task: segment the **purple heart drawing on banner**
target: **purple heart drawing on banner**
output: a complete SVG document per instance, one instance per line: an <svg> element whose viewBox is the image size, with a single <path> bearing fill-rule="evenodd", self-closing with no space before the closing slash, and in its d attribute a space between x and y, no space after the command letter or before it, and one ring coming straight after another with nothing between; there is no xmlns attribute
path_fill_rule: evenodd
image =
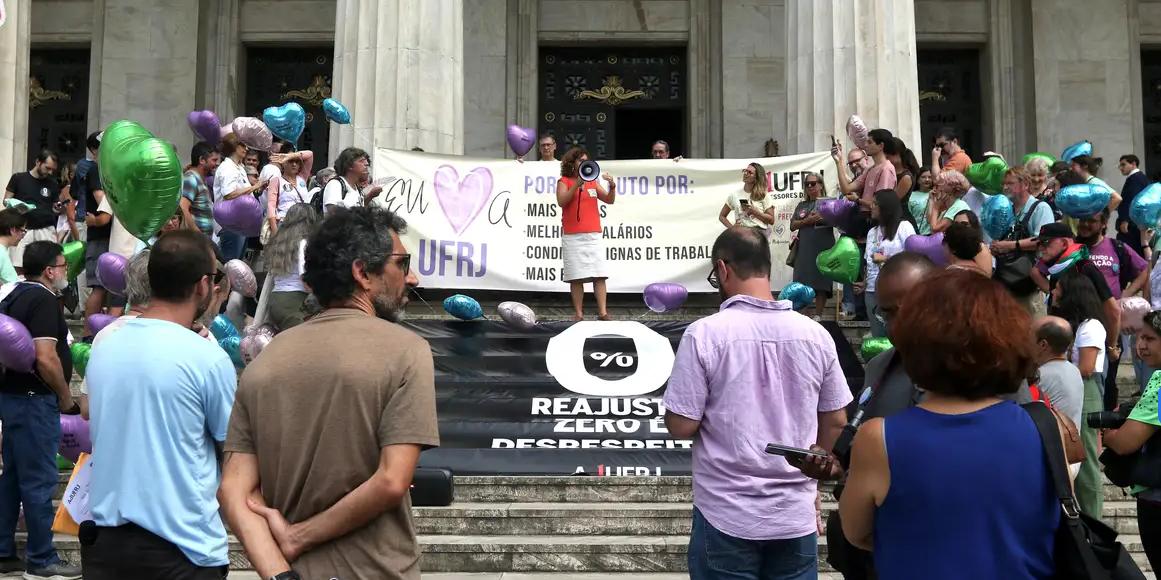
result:
<svg viewBox="0 0 1161 580"><path fill-rule="evenodd" d="M449 165L443 165L436 169L433 180L437 200L449 223L457 235L462 234L485 207L492 195L493 179L490 170L484 167L476 167L461 178L455 168Z"/></svg>

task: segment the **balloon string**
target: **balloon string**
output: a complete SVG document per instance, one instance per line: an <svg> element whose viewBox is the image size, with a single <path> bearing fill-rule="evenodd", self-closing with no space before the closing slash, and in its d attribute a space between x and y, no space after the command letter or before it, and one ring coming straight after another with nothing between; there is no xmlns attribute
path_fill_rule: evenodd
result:
<svg viewBox="0 0 1161 580"><path fill-rule="evenodd" d="M417 292L415 288L410 288L410 292L421 301L424 305L428 307L432 314L437 314L433 307Z"/></svg>

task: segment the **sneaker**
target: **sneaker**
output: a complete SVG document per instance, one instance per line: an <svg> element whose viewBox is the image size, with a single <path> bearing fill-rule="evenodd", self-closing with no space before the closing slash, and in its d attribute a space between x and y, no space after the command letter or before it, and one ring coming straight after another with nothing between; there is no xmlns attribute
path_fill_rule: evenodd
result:
<svg viewBox="0 0 1161 580"><path fill-rule="evenodd" d="M23 575L25 568L24 563L20 558L14 557L0 558L0 578L18 578Z"/></svg>
<svg viewBox="0 0 1161 580"><path fill-rule="evenodd" d="M82 577L82 570L80 566L75 566L62 561L57 563L37 569L30 569L25 572L23 576L23 580L80 580Z"/></svg>

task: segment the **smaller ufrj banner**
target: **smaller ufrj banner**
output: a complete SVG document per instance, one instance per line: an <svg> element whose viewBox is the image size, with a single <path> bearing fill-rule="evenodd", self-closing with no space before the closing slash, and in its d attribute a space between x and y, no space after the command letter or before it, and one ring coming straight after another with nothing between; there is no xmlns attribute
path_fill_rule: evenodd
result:
<svg viewBox="0 0 1161 580"><path fill-rule="evenodd" d="M687 322L590 321L545 323L530 331L519 330L500 322L418 321L405 324L430 342L434 358L441 447L423 452L420 466L447 468L460 475L492 475L507 474L564 475L581 472L596 475L689 475L692 441L672 437L665 428L663 394ZM863 370L837 324L825 325L835 339L841 363L853 391L861 388Z"/></svg>

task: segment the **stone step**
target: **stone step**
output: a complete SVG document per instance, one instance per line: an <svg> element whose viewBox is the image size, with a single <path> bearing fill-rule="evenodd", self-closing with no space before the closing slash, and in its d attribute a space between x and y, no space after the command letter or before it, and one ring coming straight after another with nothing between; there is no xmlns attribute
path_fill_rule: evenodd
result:
<svg viewBox="0 0 1161 580"><path fill-rule="evenodd" d="M422 580L610 580L688 580L689 576L685 573L614 573L574 573L568 572L558 573L487 572L465 573L421 573ZM229 580L264 580L254 571L234 571L229 574ZM818 575L819 580L842 580L841 574L834 572L823 572Z"/></svg>

